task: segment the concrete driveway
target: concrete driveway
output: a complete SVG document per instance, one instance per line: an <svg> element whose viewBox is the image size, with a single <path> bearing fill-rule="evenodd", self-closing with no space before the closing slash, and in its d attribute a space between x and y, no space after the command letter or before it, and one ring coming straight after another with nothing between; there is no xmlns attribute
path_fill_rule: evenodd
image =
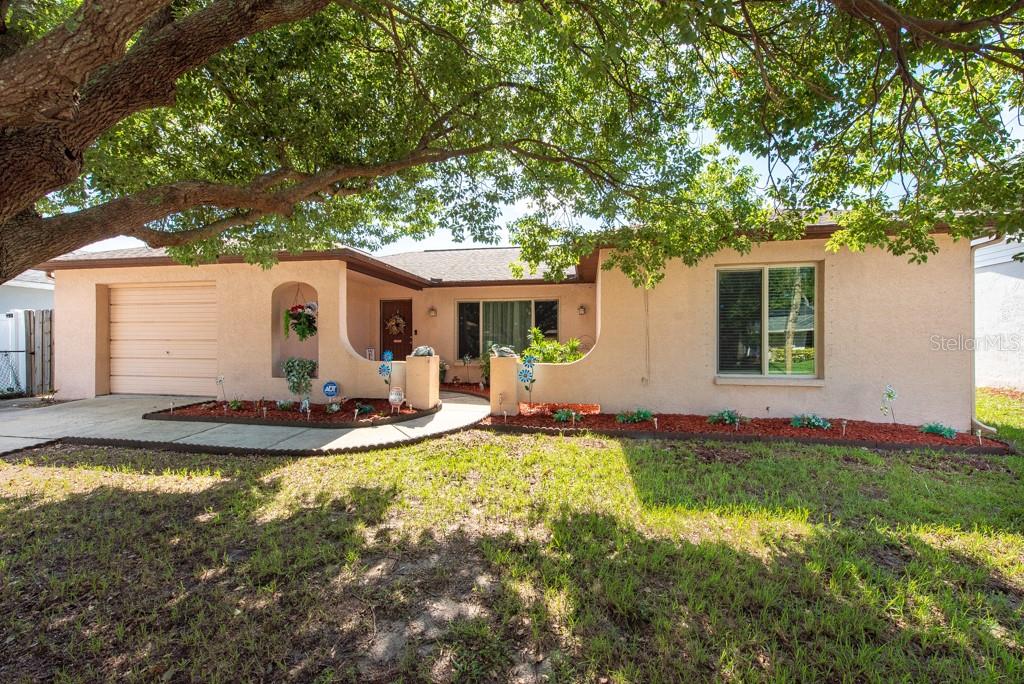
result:
<svg viewBox="0 0 1024 684"><path fill-rule="evenodd" d="M487 400L478 397L442 391L443 408L437 413L401 423L363 428L332 429L245 425L226 423L142 420L142 414L168 408L172 401L179 406L204 399L199 397L140 395L112 395L35 408L0 408L0 453L26 448L55 438L72 437L193 444L199 452L204 447L227 447L260 450L296 450L312 452L351 448L366 448L396 444L457 429L478 422L490 412Z"/></svg>

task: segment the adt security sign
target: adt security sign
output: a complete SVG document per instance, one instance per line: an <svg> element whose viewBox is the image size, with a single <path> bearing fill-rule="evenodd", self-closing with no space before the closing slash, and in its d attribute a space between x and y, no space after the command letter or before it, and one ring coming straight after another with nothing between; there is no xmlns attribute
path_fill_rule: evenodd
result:
<svg viewBox="0 0 1024 684"><path fill-rule="evenodd" d="M339 392L339 388L338 384L334 381L328 381L324 383L322 391L326 397L331 398L337 397Z"/></svg>

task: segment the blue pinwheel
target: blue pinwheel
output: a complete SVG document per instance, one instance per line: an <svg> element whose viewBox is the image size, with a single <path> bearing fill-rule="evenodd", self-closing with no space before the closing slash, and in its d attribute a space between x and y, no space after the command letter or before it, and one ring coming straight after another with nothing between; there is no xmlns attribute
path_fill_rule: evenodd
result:
<svg viewBox="0 0 1024 684"><path fill-rule="evenodd" d="M532 378L532 375L529 369L525 367L519 370L518 376L519 380L525 385L531 382Z"/></svg>
<svg viewBox="0 0 1024 684"><path fill-rule="evenodd" d="M393 361L394 357L392 350L387 350L382 353L382 360L389 363Z"/></svg>

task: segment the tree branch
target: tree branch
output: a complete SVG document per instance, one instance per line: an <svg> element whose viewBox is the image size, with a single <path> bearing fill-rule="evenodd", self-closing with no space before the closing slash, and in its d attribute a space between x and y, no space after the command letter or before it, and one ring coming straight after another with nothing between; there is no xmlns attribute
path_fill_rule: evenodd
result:
<svg viewBox="0 0 1024 684"><path fill-rule="evenodd" d="M124 53L127 41L153 13L166 4L169 0L122 0L118 2L105 2L101 0L86 0L69 21L0 62L0 128L21 127L39 122L74 119L79 89L96 69L112 62ZM3 14L8 9L6 0L3 5Z"/></svg>

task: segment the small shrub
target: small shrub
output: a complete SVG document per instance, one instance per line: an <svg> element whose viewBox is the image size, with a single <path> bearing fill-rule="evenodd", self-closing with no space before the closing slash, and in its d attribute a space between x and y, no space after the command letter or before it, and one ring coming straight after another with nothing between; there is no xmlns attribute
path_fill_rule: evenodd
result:
<svg viewBox="0 0 1024 684"><path fill-rule="evenodd" d="M243 401L237 399L233 399L228 402L228 406L231 410L236 411L242 410L245 405Z"/></svg>
<svg viewBox="0 0 1024 684"><path fill-rule="evenodd" d="M573 421L578 422L583 419L583 414L574 411L570 409L563 408L557 410L552 414L555 422L564 423L568 423Z"/></svg>
<svg viewBox="0 0 1024 684"><path fill-rule="evenodd" d="M523 352L523 356L533 356L537 363L553 363L560 364L573 362L583 357L583 353L580 349L580 341L576 339L571 339L564 343L545 337L539 328L534 327L529 330L530 344Z"/></svg>
<svg viewBox="0 0 1024 684"><path fill-rule="evenodd" d="M957 431L953 428L945 425L939 422L929 422L919 427L920 432L930 434L935 434L951 440L956 437Z"/></svg>
<svg viewBox="0 0 1024 684"><path fill-rule="evenodd" d="M653 416L652 412L643 408L638 408L637 410L630 412L622 412L616 415L616 421L619 423L639 423L651 420Z"/></svg>
<svg viewBox="0 0 1024 684"><path fill-rule="evenodd" d="M325 408L325 412L330 414L337 413L341 408L341 404L337 402L330 402Z"/></svg>
<svg viewBox="0 0 1024 684"><path fill-rule="evenodd" d="M356 405L356 411L357 415L362 415L372 413L374 409L371 405L358 403Z"/></svg>
<svg viewBox="0 0 1024 684"><path fill-rule="evenodd" d="M277 409L284 411L290 410L295 406L295 402L291 400L277 400L276 405Z"/></svg>
<svg viewBox="0 0 1024 684"><path fill-rule="evenodd" d="M317 368L317 361L296 357L290 357L282 364L282 369L288 384L289 391L296 396L308 396L312 387L312 377Z"/></svg>
<svg viewBox="0 0 1024 684"><path fill-rule="evenodd" d="M742 419L742 418L738 412L732 409L726 409L708 416L708 423L715 424L724 424L734 426L739 425Z"/></svg>
<svg viewBox="0 0 1024 684"><path fill-rule="evenodd" d="M796 427L825 430L830 429L831 423L826 419L813 413L811 414L802 414L792 417L791 425Z"/></svg>

